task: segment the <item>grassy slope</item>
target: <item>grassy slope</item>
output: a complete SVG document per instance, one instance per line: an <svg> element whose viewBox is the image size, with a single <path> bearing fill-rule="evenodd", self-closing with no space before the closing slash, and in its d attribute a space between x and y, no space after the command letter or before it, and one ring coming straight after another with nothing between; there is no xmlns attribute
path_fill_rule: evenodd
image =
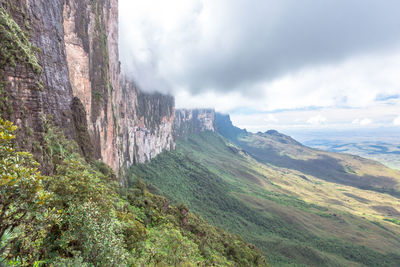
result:
<svg viewBox="0 0 400 267"><path fill-rule="evenodd" d="M315 176L323 180L364 189L387 193L400 198L400 171L391 169L378 162L347 154L342 154L318 150L309 148L298 143L289 137L278 133L274 134L262 133L255 134L247 133L238 136L238 138L234 141L255 157L259 161L265 163L269 163L282 168L288 168L299 171L305 174Z"/></svg>
<svg viewBox="0 0 400 267"><path fill-rule="evenodd" d="M211 222L232 232L239 233L246 239L263 249L272 264L276 265L311 266L397 266L400 262L400 226L383 219L388 217L388 205L400 211L398 199L384 194L356 189L350 186L331 183L298 171L261 164L220 136L210 133L204 133L178 142L176 151L163 153L150 163L136 166L131 169L131 177L138 175L156 187L169 198L177 202L184 202Z"/></svg>

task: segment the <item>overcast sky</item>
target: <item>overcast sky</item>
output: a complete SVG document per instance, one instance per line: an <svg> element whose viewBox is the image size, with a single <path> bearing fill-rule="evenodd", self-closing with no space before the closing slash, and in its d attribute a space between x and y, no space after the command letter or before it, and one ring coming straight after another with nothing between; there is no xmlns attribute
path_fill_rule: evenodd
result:
<svg viewBox="0 0 400 267"><path fill-rule="evenodd" d="M252 131L275 129L282 130L305 129L340 129L386 127L400 127L400 0L196 0L120 0L120 47L122 70L130 75L143 91L157 91L172 94L176 97L177 108L211 107L221 112L230 113L235 124Z"/></svg>

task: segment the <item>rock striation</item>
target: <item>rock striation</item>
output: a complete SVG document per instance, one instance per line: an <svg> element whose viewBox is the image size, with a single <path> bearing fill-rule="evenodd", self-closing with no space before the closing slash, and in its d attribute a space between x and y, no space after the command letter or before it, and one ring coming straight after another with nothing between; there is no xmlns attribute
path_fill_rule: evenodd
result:
<svg viewBox="0 0 400 267"><path fill-rule="evenodd" d="M74 138L87 158L101 159L120 174L132 164L149 160L164 150L168 150L175 147L173 132L175 112L173 97L160 94L149 94L141 92L135 85L133 81L122 75L120 70L118 46L118 0L37 0L33 1L17 0L0 1L1 15L0 32L4 46L0 60L0 115L16 123L21 130L17 142L20 148L35 152L35 147L39 147L42 141L43 123L49 118L62 129L67 137ZM35 154L40 159L40 153Z"/></svg>
<svg viewBox="0 0 400 267"><path fill-rule="evenodd" d="M126 167L136 163L142 163L150 160L160 153L164 150L174 149L175 147L173 132L175 113L174 97L156 93L150 94L142 92L136 88L135 84L125 77L121 77L122 98L120 104L117 108L119 118L117 127L119 135L119 142L122 149L119 153L123 153L119 157L121 160L120 165ZM122 99L129 99L132 101L122 101Z"/></svg>
<svg viewBox="0 0 400 267"><path fill-rule="evenodd" d="M71 110L72 94L68 73L68 67L63 39L64 33L62 25L63 17L63 1L59 0L50 1L40 0L35 1L10 0L1 2L0 13L1 56L0 73L0 111L2 117L12 121L20 128L17 137L17 143L20 148L35 152L40 146L44 124L44 116L50 116L54 122L65 130L65 134L70 138L74 137L74 129ZM40 155L37 160L41 161Z"/></svg>
<svg viewBox="0 0 400 267"><path fill-rule="evenodd" d="M65 45L66 61L68 66L69 78L72 90L72 95L81 101L85 110L88 129L94 149L93 158L101 159L116 171L119 166L117 139L117 131L115 127L118 119L115 113L115 100L120 93L118 60L118 0L69 0L64 2L62 6L63 16L61 23L64 30L64 35L62 39ZM83 140L78 139L78 144Z"/></svg>
<svg viewBox="0 0 400 267"><path fill-rule="evenodd" d="M216 127L215 122L216 114L213 109L178 109L175 111L174 134L175 138L184 138L191 134L195 134L201 132L207 131L216 132Z"/></svg>

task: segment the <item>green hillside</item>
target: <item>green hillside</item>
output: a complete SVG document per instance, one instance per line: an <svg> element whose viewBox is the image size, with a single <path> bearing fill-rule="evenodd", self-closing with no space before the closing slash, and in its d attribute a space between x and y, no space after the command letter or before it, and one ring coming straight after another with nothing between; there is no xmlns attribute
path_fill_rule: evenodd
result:
<svg viewBox="0 0 400 267"><path fill-rule="evenodd" d="M139 180L129 189L120 186L113 171L104 163L97 161L87 161L80 155L78 146L75 142L66 139L60 130L46 121L43 146L38 144L37 148L42 150L49 164L53 169L51 176L43 176L38 170L39 165L29 153L16 151L13 144L15 127L11 122L0 120L0 266L197 266L268 266L261 251L238 236L231 234L213 226L194 214L184 205L173 206L165 198L148 192L144 183Z"/></svg>
<svg viewBox="0 0 400 267"><path fill-rule="evenodd" d="M400 227L394 223L384 219L396 219L398 215L395 211L400 210L398 199L381 193L363 190L344 184L339 184L296 170L259 163L246 152L218 134L210 133L202 133L177 142L177 151L166 152L158 156L150 163L132 167L128 178L133 185L138 176L153 186L154 191L160 192L176 203L184 203L215 225L220 226L231 232L238 233L245 239L261 248L273 266L398 266L400 262ZM394 210L387 210L389 206Z"/></svg>
<svg viewBox="0 0 400 267"><path fill-rule="evenodd" d="M218 131L227 138L244 149L260 162L273 165L282 168L286 168L299 171L306 175L311 175L326 181L352 186L357 188L387 193L400 198L400 171L391 169L375 161L348 154L343 154L324 151L310 148L301 144L290 137L273 130L268 131L264 133L249 133L233 126L228 116L217 114L217 119Z"/></svg>

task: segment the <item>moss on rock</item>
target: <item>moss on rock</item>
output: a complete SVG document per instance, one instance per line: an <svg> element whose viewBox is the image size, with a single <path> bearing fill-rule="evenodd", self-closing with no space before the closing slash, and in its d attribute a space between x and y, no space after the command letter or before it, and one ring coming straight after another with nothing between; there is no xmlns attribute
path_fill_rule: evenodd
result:
<svg viewBox="0 0 400 267"><path fill-rule="evenodd" d="M36 74L40 74L43 71L37 60L35 53L38 49L32 45L26 35L19 26L7 12L3 7L0 7L0 37L1 41L0 46L0 68L3 69L8 66L15 67L17 66L17 63L22 62L32 69Z"/></svg>

